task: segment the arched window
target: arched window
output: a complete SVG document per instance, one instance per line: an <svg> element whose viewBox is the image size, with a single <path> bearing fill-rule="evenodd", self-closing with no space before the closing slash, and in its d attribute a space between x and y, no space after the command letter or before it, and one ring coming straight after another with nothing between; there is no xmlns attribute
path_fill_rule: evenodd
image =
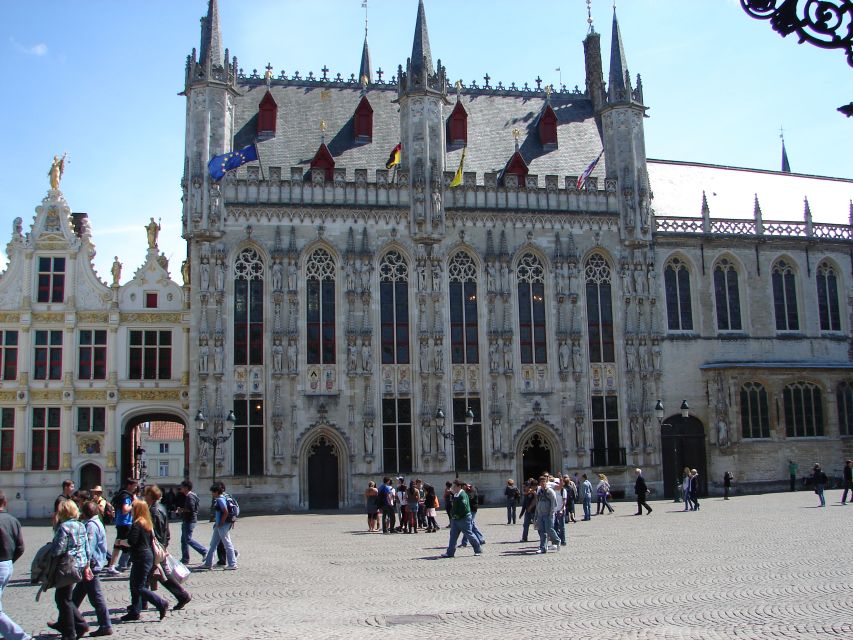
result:
<svg viewBox="0 0 853 640"><path fill-rule="evenodd" d="M714 284L717 318L717 328L721 331L738 331L742 329L739 297L738 276L735 266L730 260L723 258L718 261L714 269Z"/></svg>
<svg viewBox="0 0 853 640"><path fill-rule="evenodd" d="M234 265L234 365L258 365L263 364L264 303L263 292L264 265L257 251L248 247L240 252Z"/></svg>
<svg viewBox="0 0 853 640"><path fill-rule="evenodd" d="M836 398L840 435L845 436L853 436L853 384L849 381L842 381L837 385Z"/></svg>
<svg viewBox="0 0 853 640"><path fill-rule="evenodd" d="M820 326L821 331L841 331L838 289L838 279L834 268L829 262L823 262L818 266L816 278L819 310Z"/></svg>
<svg viewBox="0 0 853 640"><path fill-rule="evenodd" d="M405 259L395 250L384 255L379 269L380 289L381 353L382 364L410 364L409 324L409 301L408 296L409 268Z"/></svg>
<svg viewBox="0 0 853 640"><path fill-rule="evenodd" d="M596 253L589 257L586 263L585 270L589 348L589 360L594 363L615 362L615 355L613 331L613 316L611 286L611 270L605 258L600 254Z"/></svg>
<svg viewBox="0 0 853 640"><path fill-rule="evenodd" d="M545 272L541 262L535 255L528 253L521 257L516 268L518 287L519 321L519 340L522 364L541 364L547 362L545 306Z"/></svg>
<svg viewBox="0 0 853 640"><path fill-rule="evenodd" d="M767 393L763 385L750 381L742 386L740 392L740 402L742 435L743 439L760 438L769 438L769 414Z"/></svg>
<svg viewBox="0 0 853 640"><path fill-rule="evenodd" d="M783 399L787 437L801 437L820 436L824 435L823 420L823 411L820 388L815 384L803 382L788 384L783 390Z"/></svg>
<svg viewBox="0 0 853 640"><path fill-rule="evenodd" d="M451 350L451 363L456 364L479 364L477 288L477 270L476 265L470 255L464 252L459 252L453 256L448 266L449 288Z"/></svg>
<svg viewBox="0 0 853 640"><path fill-rule="evenodd" d="M331 255L325 249L317 249L310 256L306 265L306 297L307 343L306 348L307 364L332 364L336 363L335 334L335 297L336 265Z"/></svg>
<svg viewBox="0 0 853 640"><path fill-rule="evenodd" d="M780 331L794 331L799 330L797 305L795 276L792 266L784 260L778 260L774 265L772 271L772 281L776 329Z"/></svg>
<svg viewBox="0 0 853 640"><path fill-rule="evenodd" d="M685 263L680 258L671 258L667 264L664 272L668 328L672 331L689 331L693 329L691 300L690 295L690 275Z"/></svg>

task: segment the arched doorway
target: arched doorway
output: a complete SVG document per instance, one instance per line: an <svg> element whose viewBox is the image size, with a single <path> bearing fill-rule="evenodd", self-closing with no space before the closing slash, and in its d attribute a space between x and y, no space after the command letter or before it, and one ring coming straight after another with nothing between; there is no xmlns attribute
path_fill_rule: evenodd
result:
<svg viewBox="0 0 853 640"><path fill-rule="evenodd" d="M153 411L133 416L126 421L122 435L120 457L119 462L120 470L119 485L123 485L125 478L132 477L146 483L149 474L158 475L161 449L157 446L156 452L148 441L149 433L143 432L142 426L154 423L163 423L174 424L183 426L183 437L170 445L168 450L171 454L176 447L181 453L182 468L174 470L184 477L189 477L189 436L187 432L185 419L177 414L160 411Z"/></svg>
<svg viewBox="0 0 853 640"><path fill-rule="evenodd" d="M82 466L80 470L80 480L78 486L80 490L90 490L95 486L102 484L101 471L100 467L93 463L89 463Z"/></svg>
<svg viewBox="0 0 853 640"><path fill-rule="evenodd" d="M339 464L337 447L324 435L320 435L308 449L307 459L308 507L312 510L339 509Z"/></svg>
<svg viewBox="0 0 853 640"><path fill-rule="evenodd" d="M534 432L521 444L522 472L523 477L519 480L519 484L530 478L538 479L541 474L545 471L555 472L550 446L546 439L538 432ZM556 472L559 473L559 468Z"/></svg>
<svg viewBox="0 0 853 640"><path fill-rule="evenodd" d="M699 474L700 484L700 496L707 496L707 470L705 444L705 431L702 422L693 416L685 418L675 414L664 421L661 428L661 437L664 495L668 498L675 498L676 484L681 482L683 468L688 466L697 470Z"/></svg>

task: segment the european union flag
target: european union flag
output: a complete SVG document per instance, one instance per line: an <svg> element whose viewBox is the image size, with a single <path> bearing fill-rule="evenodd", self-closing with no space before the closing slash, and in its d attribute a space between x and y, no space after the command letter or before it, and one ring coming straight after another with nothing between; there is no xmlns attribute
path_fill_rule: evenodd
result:
<svg viewBox="0 0 853 640"><path fill-rule="evenodd" d="M208 166L210 176L217 182L221 180L228 171L236 169L245 164L252 161L258 160L257 145L253 144L238 150L215 156L209 161Z"/></svg>

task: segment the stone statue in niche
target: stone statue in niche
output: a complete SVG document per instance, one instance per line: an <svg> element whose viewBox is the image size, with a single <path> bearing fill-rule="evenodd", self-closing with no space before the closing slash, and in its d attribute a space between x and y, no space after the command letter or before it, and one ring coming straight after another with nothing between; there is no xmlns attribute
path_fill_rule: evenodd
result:
<svg viewBox="0 0 853 640"><path fill-rule="evenodd" d="M637 265L634 270L633 276L634 278L634 289L637 295L644 295L646 292L646 283L645 270L642 265Z"/></svg>
<svg viewBox="0 0 853 640"><path fill-rule="evenodd" d="M577 373L581 373L581 349L579 343L573 340L572 351L572 368L573 372Z"/></svg>
<svg viewBox="0 0 853 640"><path fill-rule="evenodd" d="M280 373L283 371L284 363L284 347L280 338L276 338L272 348L273 354L273 363L275 373Z"/></svg>
<svg viewBox="0 0 853 640"><path fill-rule="evenodd" d="M559 366L561 371L568 371L571 366L571 348L568 343L569 342L565 340L561 342L559 349Z"/></svg>
<svg viewBox="0 0 853 640"><path fill-rule="evenodd" d="M297 357L298 353L297 349L296 340L293 338L291 338L288 344L287 351L288 369L289 373L295 373L297 370Z"/></svg>
<svg viewBox="0 0 853 640"><path fill-rule="evenodd" d="M420 343L419 360L419 364L421 373L429 373L430 368L429 347L428 340L422 339Z"/></svg>
<svg viewBox="0 0 853 640"><path fill-rule="evenodd" d="M432 429L430 419L424 418L421 422L421 427L422 445L423 453L429 454L432 450L431 433Z"/></svg>
<svg viewBox="0 0 853 640"><path fill-rule="evenodd" d="M272 285L273 291L281 291L283 284L283 273L284 269L281 260L276 259L271 267L272 277Z"/></svg>
<svg viewBox="0 0 853 640"><path fill-rule="evenodd" d="M426 267L423 262L419 262L417 266L417 273L418 291L427 291L427 284Z"/></svg>
<svg viewBox="0 0 853 640"><path fill-rule="evenodd" d="M648 291L649 295L653 296L657 296L656 281L656 274L654 269L649 269L648 274L648 284L649 288Z"/></svg>
<svg viewBox="0 0 853 640"><path fill-rule="evenodd" d="M635 371L637 364L637 348L632 338L628 337L626 340L625 346L626 366L626 370L629 372Z"/></svg>
<svg viewBox="0 0 853 640"><path fill-rule="evenodd" d="M216 373L222 373L224 364L224 348L223 343L221 339L217 339L214 348L214 368Z"/></svg>
<svg viewBox="0 0 853 640"><path fill-rule="evenodd" d="M224 291L225 277L226 266L223 258L217 256L216 262L215 283L217 291Z"/></svg>
<svg viewBox="0 0 853 640"><path fill-rule="evenodd" d="M274 429L273 436L273 458L280 458L284 457L283 442L283 428L281 425L277 425Z"/></svg>
<svg viewBox="0 0 853 640"><path fill-rule="evenodd" d="M502 452L502 436L501 421L497 418L493 418L491 422L492 439L493 447L493 452Z"/></svg>
<svg viewBox="0 0 853 640"><path fill-rule="evenodd" d="M650 371L649 347L646 340L644 338L640 340L638 351L639 368L642 372L646 372Z"/></svg>
<svg viewBox="0 0 853 640"><path fill-rule="evenodd" d="M492 340L489 345L489 366L491 372L498 372L500 367L500 358L498 340Z"/></svg>
<svg viewBox="0 0 853 640"><path fill-rule="evenodd" d="M433 355L433 369L436 374L441 374L443 371L443 356L442 341L437 338L434 340Z"/></svg>
<svg viewBox="0 0 853 640"><path fill-rule="evenodd" d="M366 420L364 424L364 440L365 454L369 456L374 456L374 425L372 421Z"/></svg>
<svg viewBox="0 0 853 640"><path fill-rule="evenodd" d="M513 367L512 348L512 343L510 339L505 339L503 342L503 359L504 373L512 372Z"/></svg>
<svg viewBox="0 0 853 640"><path fill-rule="evenodd" d="M206 291L209 289L210 279L210 271L209 260L207 256L203 255L201 259L200 270L200 287L202 291Z"/></svg>
<svg viewBox="0 0 853 640"><path fill-rule="evenodd" d="M650 449L653 447L653 434L651 424L652 424L650 415L644 415L643 418L643 426L645 437L646 447Z"/></svg>
<svg viewBox="0 0 853 640"><path fill-rule="evenodd" d="M362 368L365 373L370 373L372 369L372 353L371 344L369 340L363 340L362 345Z"/></svg>
<svg viewBox="0 0 853 640"><path fill-rule="evenodd" d="M198 350L198 367L199 373L208 373L209 346L206 338L202 338Z"/></svg>
<svg viewBox="0 0 853 640"><path fill-rule="evenodd" d="M498 291L497 284L497 271L494 263L490 262L486 264L487 286L487 292L494 292Z"/></svg>
<svg viewBox="0 0 853 640"><path fill-rule="evenodd" d="M509 267L507 262L503 262L500 268L501 292L509 292L510 290Z"/></svg>
<svg viewBox="0 0 853 640"><path fill-rule="evenodd" d="M717 422L717 435L718 445L721 447L727 447L729 444L729 431L728 426L725 420L721 416Z"/></svg>
<svg viewBox="0 0 853 640"><path fill-rule="evenodd" d="M297 291L298 271L297 265L295 260L290 260L288 267L288 287L289 291Z"/></svg>
<svg viewBox="0 0 853 640"><path fill-rule="evenodd" d="M366 292L370 290L370 275L371 271L370 258L366 256L363 259L360 274L360 283L361 291Z"/></svg>
<svg viewBox="0 0 853 640"><path fill-rule="evenodd" d="M355 269L354 260L349 260L346 265L345 277L345 281L346 291L355 291Z"/></svg>
<svg viewBox="0 0 853 640"><path fill-rule="evenodd" d="M658 343L653 345L652 350L652 359L654 371L659 373L663 371L661 367L662 363L662 353L661 348Z"/></svg>
<svg viewBox="0 0 853 640"><path fill-rule="evenodd" d="M640 444L639 419L637 415L632 415L630 418L630 429L631 445L633 449L639 448Z"/></svg>
<svg viewBox="0 0 853 640"><path fill-rule="evenodd" d="M441 217L442 199L440 191L436 190L432 194L432 201L433 205L432 216L432 221L433 227L439 227L441 223Z"/></svg>
<svg viewBox="0 0 853 640"><path fill-rule="evenodd" d="M441 265L439 261L435 260L432 264L432 292L441 292Z"/></svg>
<svg viewBox="0 0 853 640"><path fill-rule="evenodd" d="M626 297L633 293L633 285L632 274L630 270L630 266L627 264L622 265L622 273L621 271L623 289L623 293Z"/></svg>
<svg viewBox="0 0 853 640"><path fill-rule="evenodd" d="M355 374L358 367L358 350L354 338L350 338L348 342L347 351L347 371L351 374Z"/></svg>
<svg viewBox="0 0 853 640"><path fill-rule="evenodd" d="M424 182L422 177L418 176L414 183L414 204L415 220L420 223L425 222L425 205Z"/></svg>

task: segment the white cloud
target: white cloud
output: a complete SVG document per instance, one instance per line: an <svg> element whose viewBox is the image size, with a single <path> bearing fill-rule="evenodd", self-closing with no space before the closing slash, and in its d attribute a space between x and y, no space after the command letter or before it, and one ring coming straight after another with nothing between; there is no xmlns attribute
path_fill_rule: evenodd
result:
<svg viewBox="0 0 853 640"><path fill-rule="evenodd" d="M44 43L40 43L30 46L24 45L17 41L14 37L10 37L11 44L20 52L28 55L39 56L45 56L48 52L48 46Z"/></svg>

